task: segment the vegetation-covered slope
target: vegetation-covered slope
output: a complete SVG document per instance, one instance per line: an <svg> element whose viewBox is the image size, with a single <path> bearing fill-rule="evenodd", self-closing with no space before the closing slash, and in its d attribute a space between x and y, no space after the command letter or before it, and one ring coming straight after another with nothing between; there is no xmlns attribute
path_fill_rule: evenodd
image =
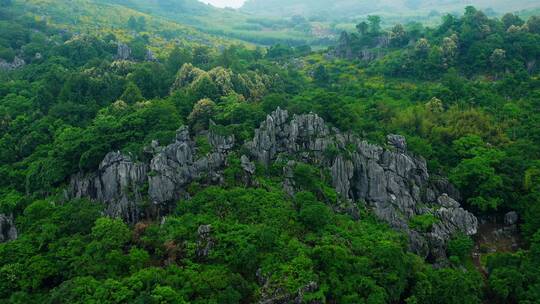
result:
<svg viewBox="0 0 540 304"><path fill-rule="evenodd" d="M385 0L376 2L365 0L360 1L340 0L330 2L326 1L291 0L287 1L283 0L247 0L241 9L245 11L261 15L285 16L302 15L306 17L321 17L332 18L334 15L336 18L364 16L370 14L411 14L428 13L431 11L437 11L441 13L448 13L462 10L465 5L474 5L479 8L484 9L491 9L499 12L516 11L525 9L538 8L538 4L536 1L528 0L515 1L511 3L504 1L486 1L480 0L472 1L450 0L438 0L434 1L424 0Z"/></svg>
<svg viewBox="0 0 540 304"><path fill-rule="evenodd" d="M263 50L221 41L195 31L193 40L185 27L113 5L99 11L49 5L47 18L34 18L21 3L4 1L0 13L0 249L0 301L8 303L533 303L539 302L540 210L539 72L537 66L540 42L539 17L524 20L509 14L499 21L469 7L461 17L446 17L437 28L395 27L388 31L378 27L376 17L328 51L312 53L307 49L278 45ZM412 153L426 158L431 176L446 176L460 189L462 205L484 221L501 220L509 210L520 216L497 232L497 236L519 235L522 243L505 248L457 233L450 238L436 267L410 251L406 228L429 235L442 224L432 204L415 202L411 207L423 213L407 219L406 226L392 230L371 199L340 200L327 165L297 150L274 155L271 166L241 159L251 151L242 144L257 137L255 129L280 120L266 117L280 106L292 116L315 112L329 125L392 150L386 143L386 134L403 134ZM151 163L157 153L167 166L154 161L155 168L165 168L184 161L184 168L209 168L181 157L190 152L193 159L210 159L217 142L219 149L231 151L218 175L211 170L186 184L181 196L164 210L143 213L132 222L106 216L111 204L88 193L77 198L69 193L72 176L131 171L130 163ZM146 194L151 186L142 182L139 189L127 184L103 184L101 189L116 189L141 210L152 210L156 204ZM324 159L335 158L339 152L352 152L341 161L354 161L354 147L347 145L318 151ZM109 152L130 157L118 159L119 172L100 165ZM179 142L179 154L167 154L163 146ZM136 176L116 175L101 180L126 180ZM146 171L149 178L162 178L162 171ZM233 146L217 139L235 137ZM118 13L118 19L99 19ZM166 34L169 25L180 29ZM153 50L155 58L147 56L147 49ZM26 64L13 65L17 57ZM295 166L284 161L295 157ZM298 134L290 128L282 134ZM415 189L407 189L400 200Z"/></svg>

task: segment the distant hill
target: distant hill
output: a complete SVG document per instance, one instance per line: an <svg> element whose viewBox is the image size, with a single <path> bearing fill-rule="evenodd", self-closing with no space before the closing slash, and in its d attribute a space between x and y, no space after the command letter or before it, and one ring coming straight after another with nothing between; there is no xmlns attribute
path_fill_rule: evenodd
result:
<svg viewBox="0 0 540 304"><path fill-rule="evenodd" d="M187 18L207 15L211 13L220 10L209 5L203 3L197 0L98 0L99 2L108 3L112 3L120 5L149 14L172 18L173 19L177 19L179 15Z"/></svg>
<svg viewBox="0 0 540 304"><path fill-rule="evenodd" d="M24 1L15 1L12 9L28 16L32 16L38 20L47 20L47 23L56 28L63 29L73 33L89 33L102 35L106 33L112 33L122 38L132 36L134 29L129 26L129 18L144 19L144 26L135 30L146 33L154 43L162 46L168 42L174 40L189 44L192 43L222 45L230 43L232 39L225 41L222 37L199 30L187 22L182 22L172 18L167 18L155 11L159 10L163 12L168 10L158 7L171 4L169 11L173 12L173 5L175 10L190 11L199 10L200 14L204 13L206 8L215 9L210 6L200 3L196 0L175 1L169 0L152 0L148 1L130 0L71 0L70 5L66 5L66 0L26 0ZM189 15L189 12L182 15Z"/></svg>
<svg viewBox="0 0 540 304"><path fill-rule="evenodd" d="M472 5L482 9L491 9L496 12L503 13L509 11L515 11L540 7L540 2L536 0L505 1L501 0L478 0L474 1L466 0L382 0L378 1L364 0L337 0L333 1L319 0L248 0L241 9L246 12L259 15L289 17L295 15L302 15L308 17L322 17L332 19L338 19L346 17L352 17L376 13L382 15L405 15L425 13L435 10L439 12L461 12L465 6Z"/></svg>

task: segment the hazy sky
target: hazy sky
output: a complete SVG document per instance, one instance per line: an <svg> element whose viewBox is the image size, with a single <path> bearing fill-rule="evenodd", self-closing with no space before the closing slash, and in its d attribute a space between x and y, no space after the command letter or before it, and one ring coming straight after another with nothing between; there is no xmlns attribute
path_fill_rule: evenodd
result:
<svg viewBox="0 0 540 304"><path fill-rule="evenodd" d="M199 0L206 3L209 3L217 7L227 7L225 6L237 8L241 6L246 1L244 0Z"/></svg>

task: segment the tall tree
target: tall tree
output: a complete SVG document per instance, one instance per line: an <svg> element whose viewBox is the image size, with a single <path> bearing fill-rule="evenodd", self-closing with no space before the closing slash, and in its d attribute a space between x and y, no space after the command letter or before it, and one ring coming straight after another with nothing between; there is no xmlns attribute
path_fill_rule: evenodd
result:
<svg viewBox="0 0 540 304"><path fill-rule="evenodd" d="M380 33L381 29L381 17L376 15L370 15L369 17L368 15L368 20L370 29L370 33L375 34L376 34Z"/></svg>

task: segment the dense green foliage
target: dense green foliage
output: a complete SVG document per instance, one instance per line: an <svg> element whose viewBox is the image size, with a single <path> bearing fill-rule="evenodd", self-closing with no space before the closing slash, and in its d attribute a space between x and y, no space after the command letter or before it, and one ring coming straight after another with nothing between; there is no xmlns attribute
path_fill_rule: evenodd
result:
<svg viewBox="0 0 540 304"><path fill-rule="evenodd" d="M265 50L227 43L220 48L204 43L176 43L174 37L190 36L179 29L158 39L144 31L155 33L161 24L148 16L123 16L120 29L75 33L57 28L63 17L51 22L20 13L19 5L0 8L0 57L10 63L17 56L28 64L12 71L0 71L0 213L14 215L20 238L0 245L0 301L11 303L252 303L275 291L295 295L312 282L318 282L317 290L304 292L303 300L324 303L536 303L540 298L540 113L540 79L536 62L540 57L540 25L537 16L524 20L512 14L495 20L470 7L462 17L446 16L437 28L398 26L390 29L388 46L377 46L377 38L387 32L375 15L359 24L350 41L353 49L381 49L381 56L370 62L333 58L305 47L273 46ZM99 202L66 201L62 194L71 174L94 171L107 152L117 150L128 152L136 159L146 159L143 147L155 139L168 144L181 124L189 125L194 135L211 127L235 136L239 142L249 139L260 122L279 105L295 114L315 111L333 126L382 144L386 133L406 134L410 150L427 158L430 170L449 177L462 193L465 207L480 216L497 216L516 209L522 217L519 227L525 244L518 252L490 254L485 262L488 272L485 279L471 261L472 239L457 234L449 245L450 263L437 268L408 252L405 237L376 220L367 208L362 209L360 221L334 211L328 204L338 197L318 168L299 163L294 169L295 182L303 190L291 198L284 194L281 185L282 165L257 169L257 187L244 188L239 177L240 160L232 155L221 186L205 188L195 183L190 188L191 199L178 202L175 211L160 222L150 218L130 226L119 220L103 217ZM433 216L419 216L410 221L412 226L427 233L437 221ZM132 51L130 60L117 60L117 44L126 43ZM211 225L211 239L202 244L197 231L201 225ZM211 148L203 136L195 137L203 155ZM156 60L146 60L147 50L158 50ZM199 253L210 243L212 248L207 256Z"/></svg>

